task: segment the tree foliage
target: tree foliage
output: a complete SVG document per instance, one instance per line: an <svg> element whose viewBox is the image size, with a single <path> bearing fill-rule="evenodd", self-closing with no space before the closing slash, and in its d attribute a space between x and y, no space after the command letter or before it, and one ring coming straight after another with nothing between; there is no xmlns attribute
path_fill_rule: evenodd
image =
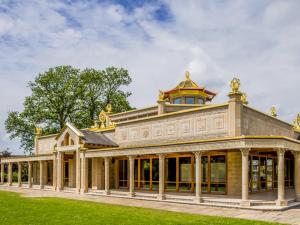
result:
<svg viewBox="0 0 300 225"><path fill-rule="evenodd" d="M125 86L128 86L131 82L131 78L127 70L121 68L109 67L104 70L86 69L82 71L70 66L58 66L38 75L33 82L29 82L29 87L31 90L32 94L24 99L24 110L20 112L15 111L9 112L8 117L5 123L6 130L10 135L11 139L20 139L21 143L21 147L26 152L32 152L34 145L34 128L38 125L43 127L43 134L50 134L58 132L64 125L68 121L72 122L79 128L89 127L97 117L99 113L108 103L112 104L114 112L120 112L131 109L128 99L131 93L121 89Z"/></svg>

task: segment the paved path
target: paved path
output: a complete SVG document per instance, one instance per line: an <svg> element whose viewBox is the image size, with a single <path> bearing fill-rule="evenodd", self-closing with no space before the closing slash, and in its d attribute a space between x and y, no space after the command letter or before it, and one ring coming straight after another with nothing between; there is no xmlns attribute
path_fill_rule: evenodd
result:
<svg viewBox="0 0 300 225"><path fill-rule="evenodd" d="M22 194L26 197L56 197L97 202L113 204L131 206L149 208L165 210L177 212L182 212L196 214L216 216L220 216L236 218L251 219L284 223L289 224L294 224L300 225L300 207L298 207L284 211L267 211L249 210L237 209L214 207L203 206L175 203L161 202L142 200L101 196L81 195L74 193L57 192L28 189L11 188L1 187L0 190L10 191L17 192Z"/></svg>

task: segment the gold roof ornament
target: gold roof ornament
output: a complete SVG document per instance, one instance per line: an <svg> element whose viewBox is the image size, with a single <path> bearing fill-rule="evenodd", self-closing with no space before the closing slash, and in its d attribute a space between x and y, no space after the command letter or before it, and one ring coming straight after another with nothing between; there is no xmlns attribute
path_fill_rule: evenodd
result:
<svg viewBox="0 0 300 225"><path fill-rule="evenodd" d="M102 129L103 129L107 126L105 126L106 118L106 114L104 110L102 110L99 115L100 127Z"/></svg>
<svg viewBox="0 0 300 225"><path fill-rule="evenodd" d="M277 117L277 111L275 107L273 105L270 109L270 113L272 117Z"/></svg>
<svg viewBox="0 0 300 225"><path fill-rule="evenodd" d="M112 105L111 104L107 104L106 109L107 113L111 113L112 111Z"/></svg>
<svg viewBox="0 0 300 225"><path fill-rule="evenodd" d="M294 121L294 127L293 125L294 130L300 132L300 113L298 113L296 119Z"/></svg>
<svg viewBox="0 0 300 225"><path fill-rule="evenodd" d="M190 79L190 72L188 71L185 72L185 77L188 82Z"/></svg>
<svg viewBox="0 0 300 225"><path fill-rule="evenodd" d="M159 91L159 99L157 100L161 101L164 101L164 92L160 90Z"/></svg>
<svg viewBox="0 0 300 225"><path fill-rule="evenodd" d="M245 93L243 93L241 97L241 100L243 104L247 105L248 103L247 98L247 94Z"/></svg>
<svg viewBox="0 0 300 225"><path fill-rule="evenodd" d="M239 90L241 85L240 81L241 80L237 78L233 78L231 81L230 85L231 89L231 92L233 93L237 93L241 92Z"/></svg>
<svg viewBox="0 0 300 225"><path fill-rule="evenodd" d="M42 128L36 126L35 129L35 135L37 136L41 136L42 134Z"/></svg>

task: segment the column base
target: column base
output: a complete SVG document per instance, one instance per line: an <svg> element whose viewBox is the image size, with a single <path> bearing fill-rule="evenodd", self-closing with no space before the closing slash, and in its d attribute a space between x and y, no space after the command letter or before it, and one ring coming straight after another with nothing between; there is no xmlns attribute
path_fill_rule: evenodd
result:
<svg viewBox="0 0 300 225"><path fill-rule="evenodd" d="M111 194L110 190L105 190L105 195L110 195Z"/></svg>
<svg viewBox="0 0 300 225"><path fill-rule="evenodd" d="M20 183L19 182L18 187L22 187L22 184Z"/></svg>
<svg viewBox="0 0 300 225"><path fill-rule="evenodd" d="M78 189L77 187L75 192L79 194L81 193L81 189L80 188Z"/></svg>
<svg viewBox="0 0 300 225"><path fill-rule="evenodd" d="M159 194L157 197L158 200L165 200L166 198L164 194Z"/></svg>
<svg viewBox="0 0 300 225"><path fill-rule="evenodd" d="M135 192L131 192L127 195L130 197L135 197L136 193L135 195Z"/></svg>
<svg viewBox="0 0 300 225"><path fill-rule="evenodd" d="M12 186L12 183L9 183L8 186Z"/></svg>
<svg viewBox="0 0 300 225"><path fill-rule="evenodd" d="M195 197L194 202L194 203L199 204L203 202L203 198L201 197Z"/></svg>
<svg viewBox="0 0 300 225"><path fill-rule="evenodd" d="M81 192L79 192L83 194L88 192L88 190L81 189Z"/></svg>
<svg viewBox="0 0 300 225"><path fill-rule="evenodd" d="M240 205L242 207L250 207L251 206L251 202L248 200L241 200Z"/></svg>
<svg viewBox="0 0 300 225"><path fill-rule="evenodd" d="M295 201L298 202L300 202L300 196L296 196L296 197Z"/></svg>
<svg viewBox="0 0 300 225"><path fill-rule="evenodd" d="M277 206L287 206L288 204L289 203L285 200L277 200L276 203Z"/></svg>
<svg viewBox="0 0 300 225"><path fill-rule="evenodd" d="M40 186L40 190L43 190L44 188L44 186Z"/></svg>

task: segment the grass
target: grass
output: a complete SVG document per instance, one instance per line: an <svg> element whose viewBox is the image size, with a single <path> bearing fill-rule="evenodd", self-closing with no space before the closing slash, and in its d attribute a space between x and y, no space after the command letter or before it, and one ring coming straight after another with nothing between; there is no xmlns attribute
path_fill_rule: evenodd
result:
<svg viewBox="0 0 300 225"><path fill-rule="evenodd" d="M0 191L0 224L3 225L7 224L12 225L26 224L34 225L38 224L47 225L56 225L73 224L77 225L84 224L141 224L202 224L241 224L245 225L276 224L274 223L270 223L255 221L217 217L205 216L171 212L151 209L104 204L92 202L55 198L31 198L23 197L16 193Z"/></svg>

